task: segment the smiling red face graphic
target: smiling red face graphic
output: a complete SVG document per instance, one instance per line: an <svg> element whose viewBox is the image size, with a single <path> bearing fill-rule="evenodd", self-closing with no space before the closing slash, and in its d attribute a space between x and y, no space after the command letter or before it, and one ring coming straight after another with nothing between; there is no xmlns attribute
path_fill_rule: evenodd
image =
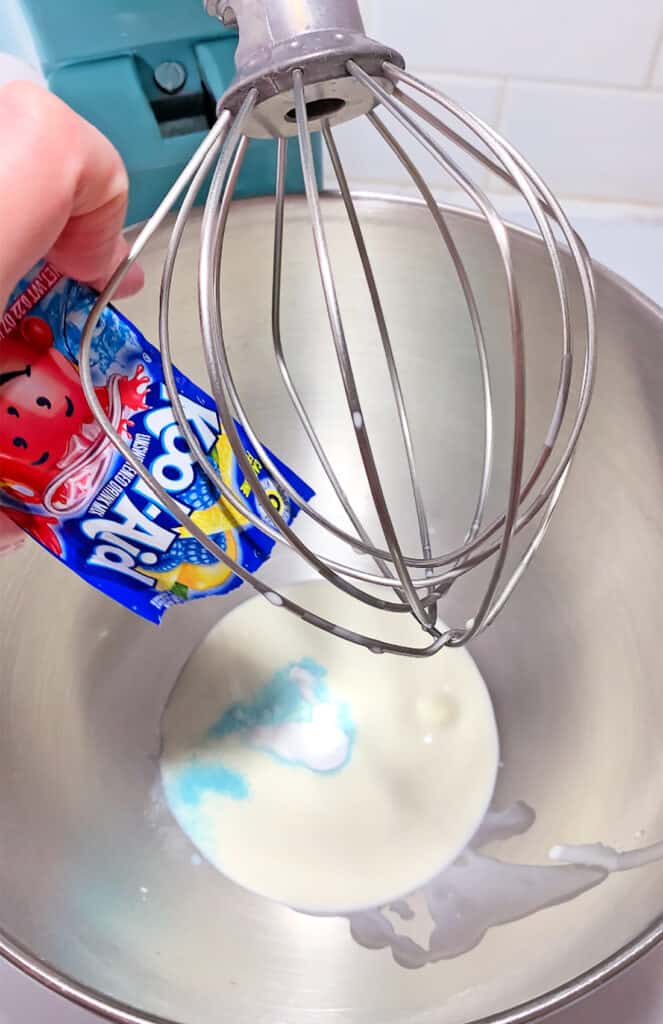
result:
<svg viewBox="0 0 663 1024"><path fill-rule="evenodd" d="M39 500L49 482L58 473L57 464L65 455L71 439L91 417L76 368L53 347L53 334L47 323L35 318L26 318L17 330L0 344L0 479L11 489L31 500Z"/></svg>
<svg viewBox="0 0 663 1024"><path fill-rule="evenodd" d="M31 503L45 504L51 512L67 513L75 511L113 458L113 445L103 438L86 401L77 368L53 346L54 337L49 325L41 319L29 316L0 345L0 484L13 496ZM111 374L105 387L95 389L100 403L119 433L126 437L131 413L146 410L145 397L150 381L139 364L132 377Z"/></svg>
<svg viewBox="0 0 663 1024"><path fill-rule="evenodd" d="M63 554L57 531L58 516L76 513L86 506L113 460L115 449L96 423L87 403L76 367L54 347L54 335L48 324L37 317L26 317L14 332L0 342L0 486L11 496L30 505L42 505L48 514L43 515L9 506L4 510L14 521L57 555ZM95 388L98 400L119 434L126 438L132 413L147 409L144 396L151 383L140 364L132 376L110 375L105 387Z"/></svg>

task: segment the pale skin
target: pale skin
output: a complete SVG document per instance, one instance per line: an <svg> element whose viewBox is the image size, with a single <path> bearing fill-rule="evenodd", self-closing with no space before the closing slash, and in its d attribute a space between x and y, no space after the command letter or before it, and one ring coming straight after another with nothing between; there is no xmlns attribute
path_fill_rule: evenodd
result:
<svg viewBox="0 0 663 1024"><path fill-rule="evenodd" d="M127 253L127 244L122 235L128 200L128 177L119 154L104 136L46 90L29 82L13 82L0 89L0 138L5 139L0 166L0 224L2 228L2 249L0 253L0 315L4 312L9 297L18 280L41 259L47 257L62 273L100 289ZM21 543L24 534L0 512L0 555L14 549ZM143 281L141 268L133 266L116 297L132 294L141 288Z"/></svg>

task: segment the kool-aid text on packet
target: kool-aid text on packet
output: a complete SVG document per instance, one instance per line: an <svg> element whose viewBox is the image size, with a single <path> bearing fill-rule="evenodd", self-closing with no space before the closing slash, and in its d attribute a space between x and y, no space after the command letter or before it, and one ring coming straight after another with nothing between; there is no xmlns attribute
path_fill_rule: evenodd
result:
<svg viewBox="0 0 663 1024"><path fill-rule="evenodd" d="M213 594L226 594L242 581L207 551L159 502L155 494L117 450L95 420L87 404L77 368L82 331L97 296L90 289L61 275L47 263L41 263L18 285L0 322L0 507L20 527L86 581L140 615L157 623L170 605ZM92 367L96 396L117 432L188 516L231 557L252 573L270 556L274 541L222 500L187 450L165 390L159 353L121 313L109 306L101 317L92 345ZM186 416L211 464L254 514L265 520L265 514L240 470L210 397L177 371L176 378ZM237 426L251 465L276 508L289 524L300 510L269 476L241 427ZM272 454L273 462L305 502L314 492Z"/></svg>

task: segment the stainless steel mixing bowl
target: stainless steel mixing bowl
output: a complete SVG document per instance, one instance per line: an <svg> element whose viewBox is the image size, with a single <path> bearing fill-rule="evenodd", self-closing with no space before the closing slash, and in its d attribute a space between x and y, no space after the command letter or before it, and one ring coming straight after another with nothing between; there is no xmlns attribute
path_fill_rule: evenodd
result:
<svg viewBox="0 0 663 1024"><path fill-rule="evenodd" d="M493 930L467 955L413 972L397 967L388 952L357 947L344 920L308 918L253 897L198 862L161 801L158 777L161 711L185 659L227 608L251 595L245 587L231 600L207 600L173 611L157 630L91 590L33 546L2 562L0 659L0 914L2 951L13 963L65 995L115 1021L174 1021L190 1024L333 1021L337 1024L527 1022L589 991L663 937L663 863L615 876L575 901ZM524 799L537 810L536 826L495 851L509 861L544 865L553 843L601 840L624 848L663 838L663 656L659 604L663 571L662 516L663 364L661 311L608 273L598 271L601 362L595 404L572 478L544 547L503 616L472 649L495 699L504 759L495 800L500 807ZM410 203L366 198L360 206L394 330L406 388L417 388L414 429L424 444L423 471L437 503L433 518L440 543L462 532L475 489L481 452L478 385L472 343L457 291L432 257L438 243L428 215ZM268 330L272 202L253 201L237 206L230 228L234 259L225 277L225 309L239 383L253 394L252 409L265 439L315 484L319 475L271 370ZM333 355L321 341L324 323L306 213L296 199L289 206L284 338L328 446L341 456L348 446L337 413L343 398L329 387ZM530 404L543 430L558 369L554 286L537 242L515 230L513 240L534 347L528 381ZM497 350L508 341L494 257L483 226L466 213L450 213L454 235L467 260ZM191 282L198 238L192 226L174 301L173 335L182 369L203 379ZM341 286L359 371L374 332L353 263L340 261ZM153 338L161 251L154 251L146 293L125 308ZM335 199L325 200L333 244L344 247L347 229ZM376 386L366 411L378 435L385 406ZM291 578L296 569L280 555L268 568L276 581ZM496 378L497 410L510 373L507 360ZM498 449L509 440L509 416L498 415ZM462 610L466 593L461 586L450 597L453 612Z"/></svg>

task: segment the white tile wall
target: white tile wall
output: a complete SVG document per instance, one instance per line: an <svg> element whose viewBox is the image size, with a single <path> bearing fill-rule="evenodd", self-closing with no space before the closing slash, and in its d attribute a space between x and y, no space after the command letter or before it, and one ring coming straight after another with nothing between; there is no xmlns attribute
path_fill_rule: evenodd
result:
<svg viewBox="0 0 663 1024"><path fill-rule="evenodd" d="M511 138L563 198L579 198L591 203L635 204L639 216L663 217L663 0L495 0L367 0L361 0L369 33L403 50L411 70L418 72ZM338 134L354 182L406 189L406 176L363 125ZM438 167L425 155L420 162L438 192L451 187ZM497 184L479 173L480 184Z"/></svg>
<svg viewBox="0 0 663 1024"><path fill-rule="evenodd" d="M662 13L660 0L557 0L546 3L533 0L409 0L377 0L371 15L377 34L405 51L416 66L452 71L641 86L650 65L660 26Z"/></svg>
<svg viewBox="0 0 663 1024"><path fill-rule="evenodd" d="M406 172L378 133L362 120L351 122L337 130L338 144L342 150L347 171L353 182L360 183L401 187L407 186L409 182ZM428 81L492 125L497 126L502 98L503 84L495 79L480 79L458 76L428 75ZM412 155L417 155L416 164L436 191L455 191L458 187L449 175L421 147L414 150L408 145ZM480 185L488 185L488 173L477 176L470 160L454 152L453 156L464 170L470 171ZM382 118L401 143L407 138L406 133L389 117Z"/></svg>
<svg viewBox="0 0 663 1024"><path fill-rule="evenodd" d="M663 205L663 93L624 91L573 87L544 83L513 82L507 85L501 127L504 133L543 174L554 191L565 196L657 204Z"/></svg>

